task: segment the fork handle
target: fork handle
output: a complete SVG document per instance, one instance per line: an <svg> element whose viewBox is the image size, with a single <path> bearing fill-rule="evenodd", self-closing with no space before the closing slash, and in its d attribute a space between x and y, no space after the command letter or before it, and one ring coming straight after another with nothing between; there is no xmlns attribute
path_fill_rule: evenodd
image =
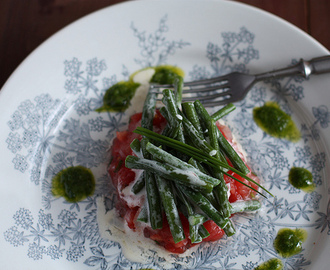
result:
<svg viewBox="0 0 330 270"><path fill-rule="evenodd" d="M330 55L314 58L308 61L301 59L296 65L290 66L286 68L276 70L269 72L259 74L255 76L255 77L257 81L264 80L272 78L278 78L283 77L300 75L301 76L307 78L312 74L321 74L330 72Z"/></svg>

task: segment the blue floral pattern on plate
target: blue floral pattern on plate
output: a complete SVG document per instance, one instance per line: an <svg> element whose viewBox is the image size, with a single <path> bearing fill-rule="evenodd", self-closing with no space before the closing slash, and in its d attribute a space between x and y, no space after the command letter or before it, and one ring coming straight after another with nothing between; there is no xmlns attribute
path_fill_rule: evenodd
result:
<svg viewBox="0 0 330 270"><path fill-rule="evenodd" d="M103 76L108 67L106 61L92 58L84 63L75 57L64 60L64 91L70 98L61 100L52 98L50 94L43 94L24 101L13 112L7 123L11 130L6 139L7 148L11 152L13 168L23 174L27 175L33 185L41 187L43 207L36 213L27 208L22 207L12 214L12 226L3 230L3 239L15 247L25 246L27 256L32 260L40 260L47 257L53 260L63 260L82 263L92 269L137 269L158 267L157 256L147 265L130 262L124 257L118 244L100 237L96 214L97 210L96 199L104 194L107 209L113 209L115 198L106 169L106 164L109 159L108 150L116 131L123 130L127 125L128 116L123 113L110 113L98 114L93 111L101 105L105 90L119 80L126 80L131 72L123 63L121 75ZM254 215L241 214L233 217L239 233L228 239L224 239L216 243L201 245L192 257L185 258L190 269L237 269L252 270L259 264L273 257L278 257L273 247L273 241L278 229L284 227L299 227L330 235L330 201L325 202L322 194L327 156L322 150L320 130L329 128L330 116L329 108L324 104L312 108L310 114L315 118L311 121L301 122L300 128L303 140L297 145L273 138L261 132L253 121L251 112L254 107L262 105L267 100L277 101L287 113L294 114L295 108L294 102L304 99L304 81L295 77L271 81L254 86L247 98L237 105L237 113L227 116L226 121L247 153L253 170L266 181L266 185L270 191L281 195L263 202L263 211ZM248 65L251 61L257 61L261 57L254 43L255 36L248 28L243 26L235 32L230 31L222 32L217 42L209 41L204 51L209 64L201 66L197 63L188 72L188 79L193 80L215 76L233 71L249 72ZM168 39L167 35L170 31L167 15L160 19L157 30L150 33L140 30L133 22L130 29L137 42L140 52L133 61L141 68L163 64L169 64L168 57L186 49L192 44L188 41ZM59 198L54 198L50 190L52 177L62 169L77 164L93 169L97 172L97 188L94 196L76 204L70 204ZM301 166L311 170L317 188L314 192L305 194L291 186L287 180L288 169L293 166ZM303 252L288 259L283 260L285 269L302 269L312 263ZM178 262L172 265L173 269L181 269L179 261L184 259L177 258ZM326 204L326 211L320 210L321 203ZM289 152L293 153L294 158L287 158ZM291 200L290 194L296 194Z"/></svg>

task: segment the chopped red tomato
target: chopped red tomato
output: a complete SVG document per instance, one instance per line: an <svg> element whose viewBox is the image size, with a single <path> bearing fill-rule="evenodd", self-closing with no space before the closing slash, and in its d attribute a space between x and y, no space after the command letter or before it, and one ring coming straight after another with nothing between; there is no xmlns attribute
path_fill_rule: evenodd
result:
<svg viewBox="0 0 330 270"><path fill-rule="evenodd" d="M108 168L113 184L116 188L118 195L117 209L121 217L125 219L129 228L134 230L138 214L142 205L129 206L122 193L123 189L135 180L135 172L125 167L125 160L128 155L132 155L133 153L130 147L130 143L136 138L141 138L141 136L133 132L141 123L142 113L134 114L130 119L129 126L127 131L117 132L117 136L114 140L111 152L113 158ZM169 251L175 253L182 253L196 244L192 244L189 238L189 224L187 218L182 214L180 214L181 222L187 239L175 244L165 216L164 220L163 229L155 230L147 226L144 230L145 237L152 239ZM255 192L238 182L225 175L225 181L230 187L230 195L229 199L231 203L237 200L244 200L252 198ZM210 219L203 224L210 234L210 235L202 241L216 241L222 238L224 234L223 230ZM153 121L154 131L160 133L166 125L166 120L157 110ZM216 123L219 129L228 141L229 141L236 151L239 150L228 127ZM241 181L250 185L247 181L229 170L229 173ZM257 181L259 180L250 172L249 176ZM258 188L254 184L253 188ZM238 153L242 156L242 153Z"/></svg>
<svg viewBox="0 0 330 270"><path fill-rule="evenodd" d="M183 240L177 243L174 242L166 217L164 217L163 227L162 229L154 230L150 229L152 228L145 228L144 233L145 237L147 237L155 241L160 245L164 247L167 250L174 253L182 253L192 246L191 242L189 238L189 224L187 219L184 215L180 214L180 216L182 224L186 238Z"/></svg>
<svg viewBox="0 0 330 270"><path fill-rule="evenodd" d="M220 239L224 236L225 232L212 220L208 220L203 224L204 226L210 234L210 236L209 236L202 241L216 241Z"/></svg>

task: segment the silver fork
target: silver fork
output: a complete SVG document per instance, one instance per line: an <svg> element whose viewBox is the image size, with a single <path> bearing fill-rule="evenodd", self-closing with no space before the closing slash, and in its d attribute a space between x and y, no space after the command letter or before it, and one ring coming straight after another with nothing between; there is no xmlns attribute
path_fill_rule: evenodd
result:
<svg viewBox="0 0 330 270"><path fill-rule="evenodd" d="M187 82L184 83L183 97L183 101L193 101L197 99L201 101L204 106L208 107L228 104L229 103L233 103L244 99L251 87L257 82L276 78L292 76L299 76L307 78L313 74L320 74L330 72L330 55L314 58L308 61L302 59L295 65L272 71L254 75L236 72L230 73L226 75L202 80ZM150 88L156 90L173 87L173 85L165 85L151 84Z"/></svg>

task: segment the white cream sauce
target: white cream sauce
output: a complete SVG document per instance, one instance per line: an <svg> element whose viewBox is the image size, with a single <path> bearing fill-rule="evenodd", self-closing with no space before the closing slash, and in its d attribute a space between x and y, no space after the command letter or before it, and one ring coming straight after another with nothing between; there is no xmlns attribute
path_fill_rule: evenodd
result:
<svg viewBox="0 0 330 270"><path fill-rule="evenodd" d="M156 69L152 68L147 68L136 73L133 78L132 78L134 82L139 83L140 83L140 85L136 90L134 97L131 100L131 106L125 111L126 115L132 115L134 114L142 111L144 102L149 89L149 82L154 74Z"/></svg>
<svg viewBox="0 0 330 270"><path fill-rule="evenodd" d="M124 256L131 261L146 264L150 263L153 261L157 261L160 266L164 269L169 269L173 268L173 263L182 265L185 268L189 268L188 260L182 259L185 258L191 257L193 252L198 248L194 247L190 249L183 254L174 254L167 251L162 247L156 244L153 240L144 237L143 232L144 226L142 222L137 222L137 227L136 231L133 231L128 227L126 222L118 216L116 209L106 212L103 196L97 199L97 220L101 237L119 243L121 247Z"/></svg>

